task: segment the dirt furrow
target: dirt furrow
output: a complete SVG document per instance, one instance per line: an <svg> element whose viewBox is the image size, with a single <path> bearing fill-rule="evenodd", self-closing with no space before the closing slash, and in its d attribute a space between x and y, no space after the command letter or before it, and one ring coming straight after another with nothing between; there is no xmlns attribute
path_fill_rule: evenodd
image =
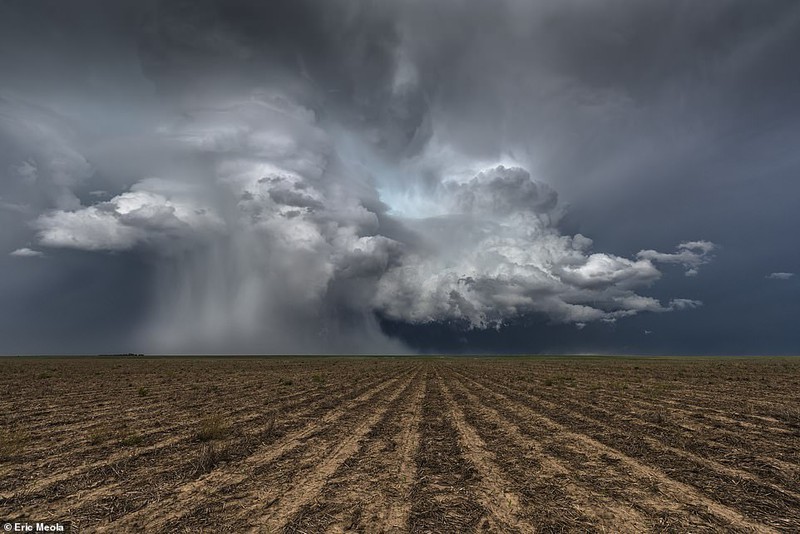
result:
<svg viewBox="0 0 800 534"><path fill-rule="evenodd" d="M476 493L481 504L489 514L488 523L495 531L524 533L534 531L534 527L521 514L521 497L517 492L514 484L508 480L502 470L498 467L495 455L489 451L486 444L474 427L465 420L464 414L454 401L447 385L448 377L443 378L437 374L449 416L452 420L458 433L458 440L466 458L477 469L480 479Z"/></svg>
<svg viewBox="0 0 800 534"><path fill-rule="evenodd" d="M22 493L15 498L2 500L0 509L7 508L25 516L38 516L45 512L68 513L70 517L85 523L139 508L156 493L200 476L209 468L206 450L209 446L198 443L191 434L174 437L151 447L142 447L129 451L124 451L68 478L44 479L45 487L34 493ZM305 399L294 399L247 418L247 424L241 427L225 427L232 436L217 445L212 463L238 460L251 451L306 423L312 413L319 413L320 408L327 410L346 399L370 388L376 381L351 390L346 384L338 389L345 394L343 399L329 393ZM154 470L152 465L160 465L164 468Z"/></svg>
<svg viewBox="0 0 800 534"><path fill-rule="evenodd" d="M133 377L112 372L105 374L98 371L81 373L74 369L70 380L53 383L47 380L36 383L34 388L16 392L30 401L46 393L48 398L57 398L60 402L50 403L41 409L37 409L38 403L25 402L18 406L9 416L27 421L45 416L55 415L79 418L85 413L96 407L99 400L109 400L106 389L87 388L76 390L73 385L75 381L90 383L96 380L100 383L105 380L113 380L116 392L120 395L137 400L138 388L144 387L154 396L168 395L175 392L180 393L180 398L188 399L196 394L199 398L204 388L212 388L217 386L214 376L192 377L201 379L189 381L162 378L151 372ZM234 373L225 373L225 379L243 384L243 389L255 389L259 387L251 378Z"/></svg>
<svg viewBox="0 0 800 534"><path fill-rule="evenodd" d="M699 407L691 409L689 405L667 402L662 399L641 399L631 396L618 395L603 391L602 395L594 396L593 401L601 406L608 408L615 405L634 406L642 410L646 414L667 412L675 418L675 425L689 431L702 432L722 440L736 441L746 434L748 443L755 441L770 448L770 453L774 452L791 457L793 462L800 465L800 455L797 451L797 443L800 438L800 433L795 429L770 427L762 420L756 423L742 421L733 418L737 412L724 412L728 415L713 414ZM629 411L628 415L642 419L642 412Z"/></svg>
<svg viewBox="0 0 800 534"><path fill-rule="evenodd" d="M498 384L492 384L496 388L503 388L509 395L497 391L470 377L463 378L487 393L492 397L515 407L508 409L516 411L521 419L540 424L554 432L558 432L583 448L598 451L610 458L616 463L623 463L628 471L638 478L657 482L658 489L672 500L699 508L716 517L719 523L741 531L755 531L768 532L783 525L782 519L777 519L760 514L764 522L750 518L730 499L721 502L715 494L713 500L706 495L705 488L697 488L669 466L669 461L660 458L656 451L646 451L650 454L643 454L638 446L641 441L632 436L626 436L622 439L609 440L605 431L598 432L586 428L556 411L545 410L539 405L533 408L531 398ZM732 488L725 483L720 491L727 491Z"/></svg>
<svg viewBox="0 0 800 534"><path fill-rule="evenodd" d="M104 478L124 470L127 478L139 467L147 467L157 460L170 460L170 458L158 456L163 453L181 454L181 450L173 451L169 450L177 444L189 445L193 438L191 430L197 426L193 418L185 417L186 421L178 425L183 431L175 436L178 428L155 431L151 434L136 434L137 439L141 439L141 444L131 451L127 446L120 451L100 459L84 463L66 470L55 470L47 469L47 475L38 475L33 483L17 489L14 493L0 496L0 504L5 503L12 504L16 507L25 506L26 501L38 498L52 499L64 494L70 494L70 483L91 487ZM271 427L274 423L275 414L298 407L302 410L294 416L301 417L318 403L351 389L358 390L358 386L354 384L328 391L317 391L316 387L309 398L301 398L288 397L269 406L267 410L261 409L263 403L248 404L246 409L250 412L243 417L234 417L244 411L238 408L226 417L225 423L230 434L244 433L246 429L250 434L257 435L263 430L265 425ZM69 457L59 456L55 450L52 457L68 465ZM150 436L170 436L165 439L148 443ZM170 461L166 464L175 467L174 462ZM366 387L376 383L371 381Z"/></svg>
<svg viewBox="0 0 800 534"><path fill-rule="evenodd" d="M800 532L800 359L636 358L441 358L52 358L0 359L0 517L70 520L83 531L241 532L246 531L325 532Z"/></svg>
<svg viewBox="0 0 800 534"><path fill-rule="evenodd" d="M393 491L390 495L388 507L378 530L384 532L401 532L407 529L411 509L410 492L417 475L417 468L414 458L419 447L420 437L419 429L422 415L422 403L426 393L427 381L427 372L419 377L419 390L415 395L412 403L401 417L401 428L393 442L392 448L397 451L399 458L396 472L389 471L389 475L394 477Z"/></svg>
<svg viewBox="0 0 800 534"><path fill-rule="evenodd" d="M488 510L480 504L478 494L479 476L477 470L464 456L459 443L457 430L443 408L444 400L439 379L429 375L426 379L426 391L422 406L419 447L415 459L418 468L416 481L411 492L412 505L408 524L410 532L435 532L458 533L473 532L487 525Z"/></svg>
<svg viewBox="0 0 800 534"><path fill-rule="evenodd" d="M287 434L265 447L259 447L255 451L239 461L214 470L199 479L182 484L175 488L171 488L168 494L132 513L124 515L117 520L100 526L97 531L113 531L144 528L162 530L169 524L178 524L182 518L197 510L210 506L203 503L218 503L220 494L245 482L259 469L269 465L274 460L304 445L307 440L324 429L336 423L354 409L381 395L385 391L400 381L401 377L386 378L388 379L352 400L326 407L316 416L298 429ZM190 509L185 506L187 502L194 503Z"/></svg>
<svg viewBox="0 0 800 534"><path fill-rule="evenodd" d="M501 466L522 490L526 512L536 526L548 530L576 529L578 525L587 530L595 528L611 532L664 530L669 527L699 530L691 523L690 512L679 510L676 504L658 501L659 495L647 491L648 485L630 476L628 472L606 463L601 453L589 450L590 457L572 448L572 441L540 425L533 426L508 414L506 409L485 395L479 398L456 379L451 383L455 400L465 413L466 419L476 430L495 453ZM543 495L549 496L548 500L541 499Z"/></svg>
<svg viewBox="0 0 800 534"><path fill-rule="evenodd" d="M800 443L800 438L796 439L792 451L790 446L773 447L749 433L743 434L741 430L738 436L721 435L703 426L688 428L669 421L670 415L658 410L644 413L635 413L619 406L610 406L601 400L588 401L579 397L566 396L561 399L525 388L526 392L536 398L568 407L596 422L613 422L646 436L676 454L683 455L733 477L738 477L768 486L777 491L783 491L800 500L800 470L798 466L778 459L789 453L793 459L798 456L797 447ZM744 445L748 443L762 454L744 453ZM778 463L778 469L773 465Z"/></svg>
<svg viewBox="0 0 800 534"><path fill-rule="evenodd" d="M416 472L413 458L419 438L418 432L425 381L421 371L410 387L400 395L358 444L358 451L342 463L328 479L316 498L301 507L283 528L284 532L320 532L333 530L379 532L405 532L410 506L408 497Z"/></svg>
<svg viewBox="0 0 800 534"><path fill-rule="evenodd" d="M714 429L732 432L741 432L742 430L762 436L766 439L775 439L780 440L790 438L796 439L799 435L797 427L784 426L782 422L774 418L745 413L741 411L743 407L740 403L728 401L732 405L727 409L714 409L690 403L661 398L653 399L644 399L612 394L606 396L610 398L616 397L623 401L629 399L634 402L645 405L654 405L667 408L673 411L694 418L699 414L703 415L699 421ZM782 426L774 426L776 423Z"/></svg>
<svg viewBox="0 0 800 534"><path fill-rule="evenodd" d="M377 407L380 416L397 397L408 391L413 383L413 377L395 384L370 401L359 405L350 410L334 424L322 427L299 446L252 470L248 478L240 483L220 488L220 494L231 497L224 509L224 518L216 504L196 510L179 521L170 523L165 527L171 531L206 529L213 532L230 530L235 532L258 530L268 532L278 532L300 507L312 499L316 499L327 478L337 469L339 464L351 456L357 447L358 438L369 430L369 425L374 422Z"/></svg>
<svg viewBox="0 0 800 534"><path fill-rule="evenodd" d="M71 428L70 432L77 436L84 436L80 440L50 448L40 463L21 465L14 470L3 474L7 484L0 483L1 498L14 500L18 495L28 495L42 493L48 486L74 478L88 471L106 467L122 460L129 460L133 456L144 454L148 455L159 450L190 439L190 430L196 426L197 413L193 411L166 416L161 415L157 421L180 421L176 424L164 426L152 426L146 431L127 429L129 436L133 436L138 445L136 450L123 450L109 455L107 451L109 446L114 446L119 439L125 440L126 436L121 431L125 426L120 424L110 425L106 422L98 423L108 434L101 443L91 446L94 427L82 428ZM230 427L257 426L266 417L258 411L266 404L261 400L236 408L226 415L226 422ZM313 388L306 392L314 396L324 394L318 392L318 388ZM276 404L283 409L286 398L278 398ZM26 480L35 480L30 485L18 486ZM27 462L35 462L36 458L29 458L26 450ZM73 460L78 458L80 463L76 467Z"/></svg>
<svg viewBox="0 0 800 534"><path fill-rule="evenodd" d="M150 445L152 441L160 436L175 435L192 426L200 416L216 413L218 405L235 405L235 408L225 411L232 424L238 421L247 421L247 415L262 408L270 401L280 402L285 400L279 396L267 397L252 395L243 390L239 397L227 399L212 398L198 408L185 409L177 406L159 411L157 416L153 415L154 406L161 406L162 401L154 401L152 405L135 410L121 410L117 408L110 408L93 412L89 418L79 423L73 423L66 426L60 421L54 424L54 429L44 433L29 430L31 436L46 436L46 439L35 440L34 444L39 446L26 449L26 456L31 465L37 467L42 464L51 473L52 466L45 465L52 462L52 457L59 457L64 465L73 465L77 462L89 463L92 457L102 458L106 446L113 442L113 436L126 433L137 435L137 441ZM318 387L307 390L306 394L311 394L322 389ZM0 491L8 489L0 487Z"/></svg>
<svg viewBox="0 0 800 534"><path fill-rule="evenodd" d="M217 464L235 462L282 435L307 423L321 408L326 409L368 390L374 383L370 383L339 396L333 395L292 401L280 409L273 407L259 419L267 419L267 423L255 425L255 419L251 418L246 428L230 429L235 436L222 442L208 445L199 444L190 436L186 436L170 446L139 454L135 453L111 463L81 474L72 481L58 485L56 496L48 495L48 509L68 512L71 517L82 518L84 523L94 517L105 515L112 518L124 511L135 510L152 498L153 487L165 492L181 483L194 479L211 469ZM151 469L153 464L168 466L155 472ZM108 511L109 504L113 504L116 511ZM52 503L54 497L58 500L56 505ZM292 406L300 409L293 413ZM341 388L342 393L349 388Z"/></svg>
<svg viewBox="0 0 800 534"><path fill-rule="evenodd" d="M800 498L790 492L742 471L729 468L718 463L709 461L689 452L665 445L649 435L642 429L631 428L619 422L612 424L613 419L595 419L568 408L571 403L566 399L558 404L504 385L498 382L490 382L494 387L499 388L529 405L534 404L540 412L555 421L577 430L625 453L638 458L643 458L661 468L673 478L687 484L691 484L716 501L739 511L753 520L779 528L786 526L800 525Z"/></svg>
<svg viewBox="0 0 800 534"><path fill-rule="evenodd" d="M682 449L741 472L741 476L763 478L785 490L796 493L800 490L798 445L800 437L783 439L779 442L759 438L763 435L751 427L732 430L719 428L709 423L702 413L685 410L678 412L652 401L635 400L625 396L613 395L604 390L586 390L576 386L542 387L523 380L503 380L499 378L486 377L493 381L562 406L566 404L582 414L591 416L600 421L613 420L621 421L626 425L635 426L643 433L661 441L666 445Z"/></svg>
<svg viewBox="0 0 800 534"><path fill-rule="evenodd" d="M726 388L701 388L709 391L700 391L683 387L666 392L658 391L658 402L671 405L679 409L688 409L695 413L701 413L720 424L735 428L740 424L753 425L757 428L767 428L779 434L796 433L797 426L789 424L778 417L756 413L755 410L766 410L777 405L782 406L789 402L797 406L800 400L787 395L787 389L778 389L777 395L771 392L772 388L766 385L750 391L732 391ZM627 391L623 397L637 398L638 391ZM651 386L646 383L641 386L646 391L653 391ZM738 402L745 398L746 402Z"/></svg>
<svg viewBox="0 0 800 534"><path fill-rule="evenodd" d="M319 492L310 491L295 499L284 498L291 505L283 510L277 509L271 514L267 514L261 524L269 530L282 530L287 533L328 531L332 529L384 531L377 526L386 524L390 503L403 501L411 481L399 478L405 457L396 440L412 441L411 435L416 431L413 414L421 399L423 382L420 371L400 394L389 399L380 407L372 412L358 431L349 435L338 447L337 453L331 455L299 484L295 484L294 492L299 493L308 488ZM411 416L409 424L401 425L400 420L404 416Z"/></svg>
<svg viewBox="0 0 800 534"><path fill-rule="evenodd" d="M103 400L83 409L64 403L65 409L81 415L90 424L83 426L77 423L65 427L62 418L49 418L42 414L36 414L25 421L24 430L29 439L25 451L25 461L0 467L0 493L8 494L26 480L36 480L56 475L54 471L66 465L70 470L76 463L87 464L94 460L103 461L108 452L107 447L115 443L115 437L121 434L135 435L134 440L145 446L150 446L163 436L172 436L189 426L203 414L214 413L216 406L236 406L229 412L231 417L258 409L273 399L281 400L324 388L322 382L301 392L296 391L286 395L285 388L290 387L292 382L322 377L320 373L300 372L287 385L282 382L276 386L280 373L274 372L265 376L246 376L240 388L218 387L217 382L223 384L237 377L224 368L206 385L171 390L169 395L161 395L155 390L146 389L143 397L122 392L109 397L107 387L87 388L104 392ZM36 421L46 420L47 432L37 431ZM29 404L36 404L35 399L31 399ZM11 425L6 414L6 425ZM135 407L123 408L132 403Z"/></svg>

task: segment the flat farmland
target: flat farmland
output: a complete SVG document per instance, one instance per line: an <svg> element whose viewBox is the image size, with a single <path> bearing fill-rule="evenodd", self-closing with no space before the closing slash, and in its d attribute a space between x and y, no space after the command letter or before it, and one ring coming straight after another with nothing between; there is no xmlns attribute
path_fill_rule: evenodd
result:
<svg viewBox="0 0 800 534"><path fill-rule="evenodd" d="M800 359L560 358L7 358L0 360L0 519L69 520L82 532L794 532L800 531Z"/></svg>

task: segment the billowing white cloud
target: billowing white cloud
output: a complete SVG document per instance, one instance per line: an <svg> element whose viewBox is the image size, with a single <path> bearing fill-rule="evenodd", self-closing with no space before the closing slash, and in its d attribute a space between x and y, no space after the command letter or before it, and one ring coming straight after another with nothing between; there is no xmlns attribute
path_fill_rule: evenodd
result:
<svg viewBox="0 0 800 534"><path fill-rule="evenodd" d="M590 321L609 321L647 311L662 312L688 308L693 301L678 298L665 306L656 299L635 294L635 289L649 286L662 275L646 255L633 260L609 254L591 252L592 241L583 235L564 236L557 229L557 195L549 186L536 182L525 169L498 167L483 171L471 180L461 183L445 182L440 190L440 204L451 206L452 215L406 222L424 236L424 246L403 256L400 265L391 269L381 278L375 298L376 308L392 319L417 323L437 321L458 321L470 327L499 326L510 319L533 313L542 313L557 321L580 324Z"/></svg>
<svg viewBox="0 0 800 534"><path fill-rule="evenodd" d="M40 251L35 250L25 247L14 250L8 254L13 257L42 257L45 255Z"/></svg>
<svg viewBox="0 0 800 534"><path fill-rule="evenodd" d="M503 216L517 212L533 213L540 216L550 214L557 206L557 194L550 186L532 179L527 171L519 167L509 168L501 165L484 171L465 183L445 182L446 198L441 199L452 205L451 210L456 213L499 216Z"/></svg>
<svg viewBox="0 0 800 534"><path fill-rule="evenodd" d="M41 244L46 246L71 248L87 250L126 250L140 244L164 245L165 250L171 250L177 242L181 248L189 241L206 233L221 230L223 221L207 207L196 205L185 199L175 199L147 190L148 186L157 183L152 180L146 180L134 186L130 191L117 196L108 201L71 211L57 210L41 215L35 223Z"/></svg>

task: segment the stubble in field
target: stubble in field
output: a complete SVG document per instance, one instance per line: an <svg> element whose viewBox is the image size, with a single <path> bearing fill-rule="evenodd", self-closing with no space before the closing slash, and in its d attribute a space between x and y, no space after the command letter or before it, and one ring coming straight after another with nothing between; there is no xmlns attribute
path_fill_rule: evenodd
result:
<svg viewBox="0 0 800 534"><path fill-rule="evenodd" d="M789 359L309 359L252 358L88 359L7 359L1 361L0 518L71 521L83 531L332 532L534 532L573 531L684 532L688 531L793 532L800 530L800 361Z"/></svg>

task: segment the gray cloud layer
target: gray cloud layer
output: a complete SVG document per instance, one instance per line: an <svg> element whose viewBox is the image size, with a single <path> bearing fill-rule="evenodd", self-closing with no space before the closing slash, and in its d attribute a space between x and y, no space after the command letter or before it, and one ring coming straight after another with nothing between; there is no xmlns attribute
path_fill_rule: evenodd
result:
<svg viewBox="0 0 800 534"><path fill-rule="evenodd" d="M776 77L777 94L792 81L757 60L767 51L794 39L799 10L786 3L756 8L740 1L693 7L666 2L526 2L508 0L484 6L465 2L271 2L206 0L201 2L165 1L109 7L87 2L87 18L76 9L61 20L46 14L46 2L8 3L1 14L21 27L39 18L43 28L68 32L60 49L56 32L41 32L41 42L5 62L14 80L0 90L0 162L5 172L0 192L0 216L14 218L1 243L17 258L37 248L135 255L146 258L156 277L139 340L148 349L178 351L405 351L406 347L382 333L377 318L409 324L454 323L464 328L495 328L534 314L565 324L610 323L642 313L697 309L701 299L680 285L659 294L657 283L672 264L694 278L719 252L719 234L681 225L668 236L604 249L602 229L565 229L577 212L559 200L559 193L582 206L612 206L651 178L630 178L642 164L682 156L737 121L730 112L753 94L755 73ZM3 38L18 45L28 39L10 26ZM767 102L748 108L760 117L772 114ZM655 221L637 215L634 225L654 229ZM733 87L720 98L714 88L721 83Z"/></svg>

